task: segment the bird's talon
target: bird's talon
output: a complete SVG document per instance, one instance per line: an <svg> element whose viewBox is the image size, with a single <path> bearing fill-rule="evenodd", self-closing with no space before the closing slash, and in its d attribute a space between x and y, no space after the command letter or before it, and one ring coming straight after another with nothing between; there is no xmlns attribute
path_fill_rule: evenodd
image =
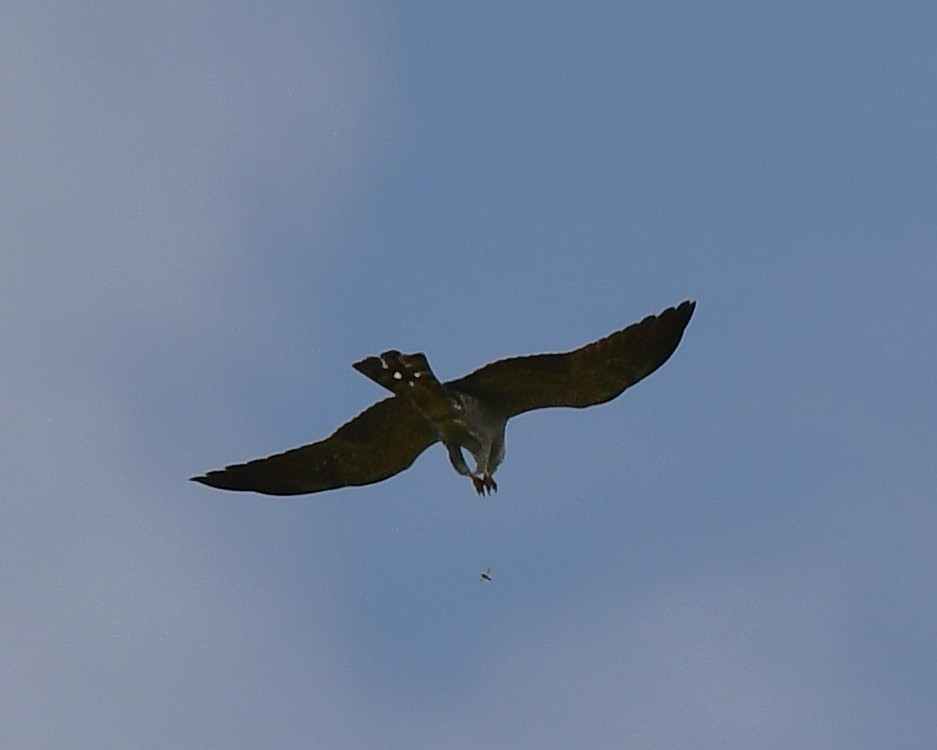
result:
<svg viewBox="0 0 937 750"><path fill-rule="evenodd" d="M490 475L476 476L472 474L471 478L475 489L478 494L487 496L497 491L498 488L496 483Z"/></svg>
<svg viewBox="0 0 937 750"><path fill-rule="evenodd" d="M497 492L498 488L496 483L490 475L476 476L471 474L471 478L475 489L478 494L487 496Z"/></svg>

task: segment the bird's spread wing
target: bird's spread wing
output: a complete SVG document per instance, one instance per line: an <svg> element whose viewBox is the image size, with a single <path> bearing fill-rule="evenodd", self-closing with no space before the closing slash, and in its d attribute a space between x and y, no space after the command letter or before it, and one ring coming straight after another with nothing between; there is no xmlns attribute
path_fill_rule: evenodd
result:
<svg viewBox="0 0 937 750"><path fill-rule="evenodd" d="M434 429L406 399L391 397L373 405L341 427L325 440L269 457L227 467L192 479L197 482L220 489L250 491L273 495L293 495L317 492L347 486L365 485L385 479L407 469L423 451L438 439Z"/></svg>
<svg viewBox="0 0 937 750"><path fill-rule="evenodd" d="M562 353L532 355L505 359L487 365L458 380L447 382L446 386L476 397L508 417L538 408L563 406L581 408L609 401L660 367L674 352L695 308L695 302L686 301L679 305L573 351Z"/></svg>

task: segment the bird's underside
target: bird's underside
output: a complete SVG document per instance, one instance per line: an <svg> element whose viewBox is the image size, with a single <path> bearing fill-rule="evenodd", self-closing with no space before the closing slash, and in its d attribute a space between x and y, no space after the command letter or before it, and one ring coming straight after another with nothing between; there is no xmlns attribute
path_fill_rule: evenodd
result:
<svg viewBox="0 0 937 750"><path fill-rule="evenodd" d="M376 403L339 428L326 439L276 455L226 467L191 479L214 488L277 495L299 495L348 486L366 485L386 479L408 468L429 445L442 441L455 471L470 478L479 495L498 490L493 476L504 455L504 431L507 420L524 412L547 407L582 408L607 402L660 367L674 352L695 309L695 302L689 301L570 352L515 357L493 362L461 378L443 383L436 378L422 352L408 355L392 350L354 363L354 368L394 394ZM475 458L474 471L466 464L463 449Z"/></svg>

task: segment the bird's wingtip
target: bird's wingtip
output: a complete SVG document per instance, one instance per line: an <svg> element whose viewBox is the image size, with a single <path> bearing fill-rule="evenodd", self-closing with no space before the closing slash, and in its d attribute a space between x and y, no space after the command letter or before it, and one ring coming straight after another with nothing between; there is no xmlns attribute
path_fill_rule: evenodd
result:
<svg viewBox="0 0 937 750"><path fill-rule="evenodd" d="M202 475L190 476L188 481L194 482L205 486L217 489L230 489L220 482L218 478L224 472L217 472L213 471Z"/></svg>
<svg viewBox="0 0 937 750"><path fill-rule="evenodd" d="M697 302L693 299L687 299L665 312L664 314L670 313L675 315L682 319L686 319L687 323L694 313Z"/></svg>

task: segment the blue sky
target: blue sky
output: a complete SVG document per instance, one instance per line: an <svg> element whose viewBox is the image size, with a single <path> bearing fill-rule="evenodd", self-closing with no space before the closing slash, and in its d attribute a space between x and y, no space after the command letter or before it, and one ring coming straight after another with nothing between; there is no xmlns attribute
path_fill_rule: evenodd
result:
<svg viewBox="0 0 937 750"><path fill-rule="evenodd" d="M0 12L3 272L0 276L0 419L4 469L0 474L0 746L23 748L421 748L923 748L937 745L937 508L934 290L937 285L937 9L928 3L177 3L150 5L8 2ZM434 446L407 472L382 484L290 500L215 491L185 481L192 474L315 441L383 395L349 363L388 348L424 352L444 380L506 355L574 348L689 297L699 304L681 347L663 369L612 403L592 410L535 412L511 422L498 496L480 500Z"/></svg>

